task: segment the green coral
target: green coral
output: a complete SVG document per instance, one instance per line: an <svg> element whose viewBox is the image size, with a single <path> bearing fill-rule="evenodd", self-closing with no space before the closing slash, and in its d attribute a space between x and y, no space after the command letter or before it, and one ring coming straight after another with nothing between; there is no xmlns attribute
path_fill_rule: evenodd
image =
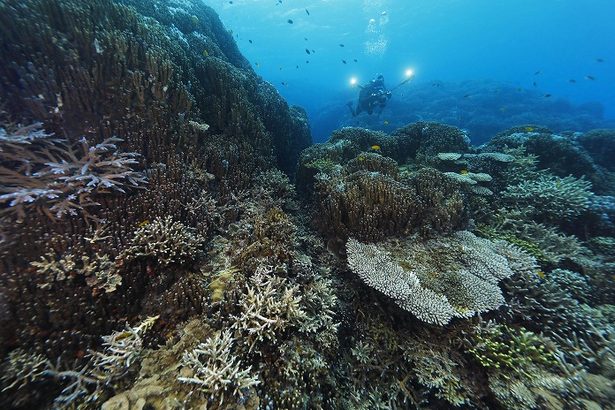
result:
<svg viewBox="0 0 615 410"><path fill-rule="evenodd" d="M316 169L319 172L325 173L327 174L333 172L338 165L337 163L332 160L328 158L319 158L308 162L303 167Z"/></svg>
<svg viewBox="0 0 615 410"><path fill-rule="evenodd" d="M534 333L522 328L515 328L504 325L494 325L479 329L473 336L473 346L468 350L484 368L493 368L526 376L532 378L532 374L527 370L535 366L548 368L559 365L553 350L546 346L544 339Z"/></svg>

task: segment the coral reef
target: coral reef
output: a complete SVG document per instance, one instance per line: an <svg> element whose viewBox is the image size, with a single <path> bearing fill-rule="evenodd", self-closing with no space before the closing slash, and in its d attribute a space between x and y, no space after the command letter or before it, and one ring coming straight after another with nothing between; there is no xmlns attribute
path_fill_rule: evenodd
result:
<svg viewBox="0 0 615 410"><path fill-rule="evenodd" d="M255 74L212 9L196 0L0 1L0 104L0 408L209 409L538 408L610 408L615 400L614 369L615 272L615 202L608 130L556 134L544 127L528 124L505 131L483 146L473 147L465 130L424 120L385 132L353 127L336 130L327 143L310 146L310 128L302 108L288 106L273 87Z"/></svg>
<svg viewBox="0 0 615 410"><path fill-rule="evenodd" d="M552 222L561 218L572 219L580 215L589 208L592 195L590 182L570 176L562 178L551 176L542 176L537 179L523 182L509 187L502 194L503 198L510 203L511 208L520 210L538 219Z"/></svg>

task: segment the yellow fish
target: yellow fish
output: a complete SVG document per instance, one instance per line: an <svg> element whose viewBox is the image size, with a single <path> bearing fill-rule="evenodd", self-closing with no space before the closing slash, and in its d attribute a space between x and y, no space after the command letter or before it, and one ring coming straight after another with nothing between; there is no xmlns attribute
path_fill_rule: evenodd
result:
<svg viewBox="0 0 615 410"><path fill-rule="evenodd" d="M151 222L148 220L144 220L138 224L138 227L141 228L149 224Z"/></svg>
<svg viewBox="0 0 615 410"><path fill-rule="evenodd" d="M538 276L542 279L544 279L546 275L545 274L543 271L540 270L536 272L537 276Z"/></svg>
<svg viewBox="0 0 615 410"><path fill-rule="evenodd" d="M532 132L536 129L533 127L526 127L524 128L525 132Z"/></svg>
<svg viewBox="0 0 615 410"><path fill-rule="evenodd" d="M209 55L208 51L206 50L204 50L202 54L203 54L204 57L208 57Z"/></svg>
<svg viewBox="0 0 615 410"><path fill-rule="evenodd" d="M462 175L466 175L470 172L466 169L462 169L461 171L460 169L460 174Z"/></svg>
<svg viewBox="0 0 615 410"><path fill-rule="evenodd" d="M382 148L378 145L373 145L369 148L371 148L371 150L376 151L380 151L381 149Z"/></svg>

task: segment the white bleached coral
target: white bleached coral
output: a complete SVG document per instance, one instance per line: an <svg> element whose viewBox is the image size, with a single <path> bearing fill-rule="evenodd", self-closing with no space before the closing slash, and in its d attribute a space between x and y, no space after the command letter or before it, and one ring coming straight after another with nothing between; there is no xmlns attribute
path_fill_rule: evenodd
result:
<svg viewBox="0 0 615 410"><path fill-rule="evenodd" d="M425 322L442 325L446 324L455 317L467 318L477 313L492 310L497 308L505 301L497 282L518 272L535 269L535 260L520 249L478 237L467 231L462 231L450 236L423 242L412 242L399 245L394 243L366 244L350 239L347 244L348 263L351 270L359 276L365 283L392 298L401 307Z"/></svg>

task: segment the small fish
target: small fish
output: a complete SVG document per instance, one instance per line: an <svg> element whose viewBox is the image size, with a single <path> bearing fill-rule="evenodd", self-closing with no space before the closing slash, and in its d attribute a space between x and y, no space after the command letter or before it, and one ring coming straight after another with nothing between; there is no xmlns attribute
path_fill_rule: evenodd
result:
<svg viewBox="0 0 615 410"><path fill-rule="evenodd" d="M308 55L311 54L310 50L306 48L305 51Z"/></svg>
<svg viewBox="0 0 615 410"><path fill-rule="evenodd" d="M341 43L338 45L343 48L344 46L345 48L345 45Z"/></svg>
<svg viewBox="0 0 615 410"><path fill-rule="evenodd" d="M258 67L261 65L257 62L255 62L255 66Z"/></svg>
<svg viewBox="0 0 615 410"><path fill-rule="evenodd" d="M537 272L536 270L536 274L539 278L544 279L546 275L545 274L542 270L538 270Z"/></svg>
<svg viewBox="0 0 615 410"><path fill-rule="evenodd" d="M305 9L306 14L309 16L310 14L311 13L307 10L309 9Z"/></svg>
<svg viewBox="0 0 615 410"><path fill-rule="evenodd" d="M526 132L532 132L536 129L533 127L527 126L529 127L525 127L524 130Z"/></svg>
<svg viewBox="0 0 615 410"><path fill-rule="evenodd" d="M306 37L303 38L305 39L303 40L308 41L308 38Z"/></svg>
<svg viewBox="0 0 615 410"><path fill-rule="evenodd" d="M569 83L575 83L578 82L574 79L571 79L570 78Z"/></svg>
<svg viewBox="0 0 615 410"><path fill-rule="evenodd" d="M387 15L387 13L388 12L384 11L382 12L381 13L382 17L383 16Z"/></svg>
<svg viewBox="0 0 615 410"><path fill-rule="evenodd" d="M388 120L384 120L383 124L386 126L389 125L389 121Z"/></svg>
<svg viewBox="0 0 615 410"><path fill-rule="evenodd" d="M602 63L606 61L602 58L596 58L595 61L599 63Z"/></svg>
<svg viewBox="0 0 615 410"><path fill-rule="evenodd" d="M288 19L287 22L289 24L293 24L294 23L292 19Z"/></svg>
<svg viewBox="0 0 615 410"><path fill-rule="evenodd" d="M282 81L281 83L283 86L287 86L288 84L286 82Z"/></svg>
<svg viewBox="0 0 615 410"><path fill-rule="evenodd" d="M355 63L359 61L357 59L353 59L353 60Z"/></svg>
<svg viewBox="0 0 615 410"><path fill-rule="evenodd" d="M346 60L342 60L342 62L343 64L347 64Z"/></svg>
<svg viewBox="0 0 615 410"><path fill-rule="evenodd" d="M549 98L553 95L548 93L543 95L545 96L543 97L548 98Z"/></svg>
<svg viewBox="0 0 615 410"><path fill-rule="evenodd" d="M373 151L380 151L381 149L380 145L373 145L369 148Z"/></svg>
<svg viewBox="0 0 615 410"><path fill-rule="evenodd" d="M461 169L459 173L462 175L466 175L470 172L466 169Z"/></svg>
<svg viewBox="0 0 615 410"><path fill-rule="evenodd" d="M539 70L535 72L534 73L535 77L536 75L540 75L542 72L543 71Z"/></svg>
<svg viewBox="0 0 615 410"><path fill-rule="evenodd" d="M254 42L250 39L248 40L250 44L251 44Z"/></svg>
<svg viewBox="0 0 615 410"><path fill-rule="evenodd" d="M138 225L139 228L142 228L150 223L150 221L146 219L146 220L141 221Z"/></svg>
<svg viewBox="0 0 615 410"><path fill-rule="evenodd" d="M203 53L202 53L204 57L208 57L209 55L208 51L207 50L203 50Z"/></svg>
<svg viewBox="0 0 615 410"><path fill-rule="evenodd" d="M533 85L535 87L537 87L537 84L534 80Z"/></svg>
<svg viewBox="0 0 615 410"><path fill-rule="evenodd" d="M309 64L310 61L308 60L306 60L306 64Z"/></svg>
<svg viewBox="0 0 615 410"><path fill-rule="evenodd" d="M231 4L232 6L233 2L232 0L231 0L229 0L229 4Z"/></svg>
<svg viewBox="0 0 615 410"><path fill-rule="evenodd" d="M296 69L299 69L299 65L296 65Z"/></svg>
<svg viewBox="0 0 615 410"><path fill-rule="evenodd" d="M313 49L310 51L313 53L315 53L315 50Z"/></svg>
<svg viewBox="0 0 615 410"><path fill-rule="evenodd" d="M284 68L280 66L279 69L280 71Z"/></svg>
<svg viewBox="0 0 615 410"><path fill-rule="evenodd" d="M588 75L584 77L586 78L585 79L592 81L594 81L597 79L594 76Z"/></svg>
<svg viewBox="0 0 615 410"><path fill-rule="evenodd" d="M472 95L469 94L466 94L462 97L464 98L468 98Z"/></svg>

